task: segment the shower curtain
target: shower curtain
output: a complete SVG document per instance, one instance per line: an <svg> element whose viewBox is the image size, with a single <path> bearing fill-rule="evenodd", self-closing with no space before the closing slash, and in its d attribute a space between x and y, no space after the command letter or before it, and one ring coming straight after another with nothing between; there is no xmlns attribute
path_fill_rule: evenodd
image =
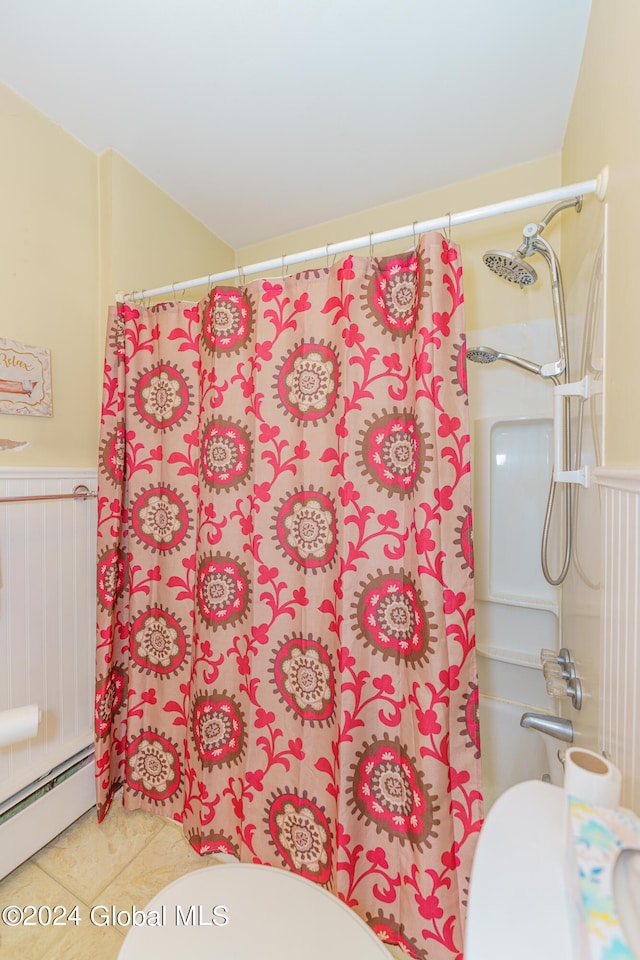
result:
<svg viewBox="0 0 640 960"><path fill-rule="evenodd" d="M201 303L165 303L146 308L123 304L110 308L101 428L97 582L98 608L96 759L98 815L102 819L119 788L124 804L174 818L199 853L227 852L245 861L287 868L328 888L356 910L380 937L419 958L459 957L472 856L481 816L478 715L473 618L470 488L462 282L459 250L439 234L428 234L410 252L382 258L349 256L331 268L234 287L216 287Z"/></svg>

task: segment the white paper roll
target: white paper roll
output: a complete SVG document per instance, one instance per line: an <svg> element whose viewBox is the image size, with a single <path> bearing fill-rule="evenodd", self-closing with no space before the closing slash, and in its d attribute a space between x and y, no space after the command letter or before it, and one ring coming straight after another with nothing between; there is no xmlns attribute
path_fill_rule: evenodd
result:
<svg viewBox="0 0 640 960"><path fill-rule="evenodd" d="M37 704L31 704L26 706L0 712L0 747L10 745L32 737L37 734L40 717L40 712Z"/></svg>
<svg viewBox="0 0 640 960"><path fill-rule="evenodd" d="M564 790L566 794L586 802L591 805L614 809L619 807L621 792L621 772L617 767L600 754L578 747L573 747L566 750L565 761Z"/></svg>

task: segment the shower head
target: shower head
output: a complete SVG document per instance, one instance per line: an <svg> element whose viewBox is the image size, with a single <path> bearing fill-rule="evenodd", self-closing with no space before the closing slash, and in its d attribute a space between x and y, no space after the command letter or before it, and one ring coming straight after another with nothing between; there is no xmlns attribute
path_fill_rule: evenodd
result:
<svg viewBox="0 0 640 960"><path fill-rule="evenodd" d="M509 354L501 353L490 347L484 346L479 346L467 351L467 359L473 362L483 364L492 363L498 360L503 360L534 374L542 376L548 375L543 369L541 365L523 358Z"/></svg>
<svg viewBox="0 0 640 960"><path fill-rule="evenodd" d="M511 253L495 250L489 250L483 256L483 260L486 266L493 272L504 279L522 286L532 285L537 279L537 274L533 267L524 261L518 252Z"/></svg>
<svg viewBox="0 0 640 960"><path fill-rule="evenodd" d="M512 253L496 250L487 251L482 259L492 272L512 283L516 283L522 287L534 284L537 279L537 272L523 259L537 253L546 254L545 259L549 259L551 255L551 249L547 243L541 239L541 235L553 217L566 208L574 207L579 213L582 207L582 196L576 196L557 203L543 218L539 223L528 223L523 229L523 242L519 248Z"/></svg>
<svg viewBox="0 0 640 960"><path fill-rule="evenodd" d="M559 376L564 375L565 382L571 381L567 348L566 309L560 267L557 256L549 243L541 235L553 218L562 210L573 206L579 213L582 206L582 196L576 196L556 204L539 223L532 222L525 225L522 232L523 242L512 254L497 250L487 251L483 257L484 263L497 275L521 287L533 284L537 278L536 272L525 260L538 253L546 262L550 272L558 355L558 360L540 366L522 358L499 353L489 348L482 347L469 351L467 355L473 362L488 363L501 359L544 378L549 378L556 382Z"/></svg>

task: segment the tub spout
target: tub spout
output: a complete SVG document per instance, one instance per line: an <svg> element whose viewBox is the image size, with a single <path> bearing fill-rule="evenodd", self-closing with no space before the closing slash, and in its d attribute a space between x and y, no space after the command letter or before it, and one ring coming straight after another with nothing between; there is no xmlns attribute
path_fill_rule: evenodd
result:
<svg viewBox="0 0 640 960"><path fill-rule="evenodd" d="M549 735L562 741L569 742L573 742L573 727L571 721L560 717L528 712L522 715L520 725L525 728L530 728Z"/></svg>

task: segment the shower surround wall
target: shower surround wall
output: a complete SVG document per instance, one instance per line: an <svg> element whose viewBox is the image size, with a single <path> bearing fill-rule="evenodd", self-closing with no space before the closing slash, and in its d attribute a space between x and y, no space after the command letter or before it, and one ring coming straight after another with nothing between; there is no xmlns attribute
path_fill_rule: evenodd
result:
<svg viewBox="0 0 640 960"><path fill-rule="evenodd" d="M481 718L485 796L489 803L512 782L550 772L553 782L561 782L562 771L556 757L561 743L520 729L505 735L504 723L517 724L524 709L563 715L573 723L575 744L606 751L628 763L636 742L619 703L636 704L637 658L630 638L638 621L638 597L631 588L633 578L621 575L622 556L633 559L633 535L620 536L621 529L634 531L635 516L631 493L616 501L611 474L599 476L602 446L602 395L596 391L589 401L571 400L573 453L594 472L588 489L574 485L572 558L568 576L561 587L550 587L541 575L540 546L549 480L552 468L552 384L504 363L487 366L467 365L473 426L474 510L477 624ZM571 381L577 381L590 372L597 387L602 381L604 354L606 247L606 206L588 201L578 217L566 212L562 220L580 240L565 284ZM556 359L557 349L553 319L540 319L468 332L468 347L484 344L540 362ZM567 699L551 699L547 694L540 667L540 648L570 648L584 689L583 707L578 713ZM603 647L601 519L608 523L604 541L621 545L609 549L606 569L608 624ZM560 494L555 495L551 574L559 573ZM514 315L526 316L525 295L513 288ZM637 797L638 764L631 764L628 793ZM505 742L510 753L522 749L517 765L505 760ZM549 282L542 271L537 286ZM602 517L602 501L611 505ZM541 739L548 755L541 755Z"/></svg>
<svg viewBox="0 0 640 960"><path fill-rule="evenodd" d="M546 583L540 567L540 545L552 460L552 384L508 364L479 365L467 363L472 424L472 467L474 475L474 537L481 732L483 744L483 789L488 807L505 788L520 780L540 777L548 771L557 782L560 775L557 765L552 766L553 752L540 734L520 729L519 718L527 710L554 712L553 702L547 695L540 662L540 648L559 646L561 590ZM484 344L543 363L556 358L557 348L553 318L469 330L467 338L468 349ZM520 290L512 289L516 316ZM555 558L553 570L561 563Z"/></svg>

